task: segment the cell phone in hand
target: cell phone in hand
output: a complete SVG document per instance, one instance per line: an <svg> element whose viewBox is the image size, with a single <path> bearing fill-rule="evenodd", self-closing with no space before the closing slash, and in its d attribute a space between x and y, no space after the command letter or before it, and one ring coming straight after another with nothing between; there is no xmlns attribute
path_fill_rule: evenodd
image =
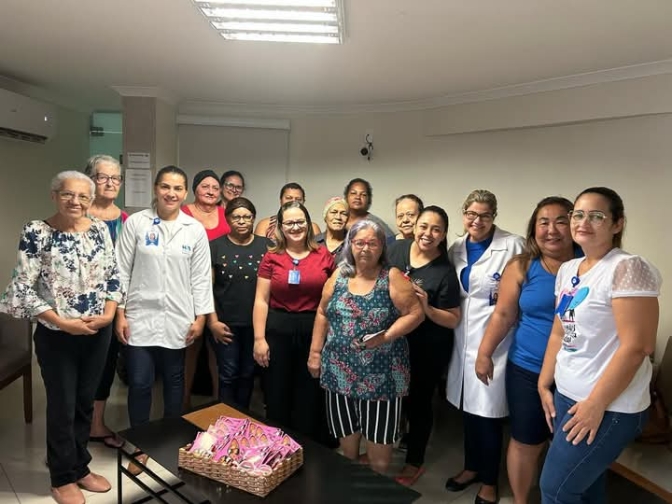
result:
<svg viewBox="0 0 672 504"><path fill-rule="evenodd" d="M363 343L367 341L384 333L385 333L386 330L382 330L374 333L367 334L361 337L360 340Z"/></svg>

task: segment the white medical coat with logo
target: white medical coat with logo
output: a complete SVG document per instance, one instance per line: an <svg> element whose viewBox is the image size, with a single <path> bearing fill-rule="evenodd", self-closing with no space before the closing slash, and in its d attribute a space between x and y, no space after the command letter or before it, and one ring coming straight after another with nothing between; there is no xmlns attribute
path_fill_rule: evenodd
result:
<svg viewBox="0 0 672 504"><path fill-rule="evenodd" d="M121 280L127 293L125 304L126 316L129 326L129 346L157 346L173 349L184 348L186 336L196 316L214 312L212 286L210 250L206 231L200 222L180 211L177 219L170 224L170 228L159 218L154 210L148 209L129 216L118 239L117 250Z"/></svg>
<svg viewBox="0 0 672 504"><path fill-rule="evenodd" d="M476 377L475 366L477 354L489 320L496 306L492 301L493 294L498 293L499 280L506 264L514 256L522 252L524 244L523 238L496 227L491 244L471 269L469 277L469 292L465 291L460 280L462 319L454 331L455 340L448 370L447 389L447 400L459 409L462 394L464 389L462 408L465 412L484 417L493 418L508 416L508 410L505 389L505 371L512 330L498 347L492 357L494 364L494 376L487 387ZM462 270L467 266L466 235L453 242L449 250L449 257L459 277Z"/></svg>

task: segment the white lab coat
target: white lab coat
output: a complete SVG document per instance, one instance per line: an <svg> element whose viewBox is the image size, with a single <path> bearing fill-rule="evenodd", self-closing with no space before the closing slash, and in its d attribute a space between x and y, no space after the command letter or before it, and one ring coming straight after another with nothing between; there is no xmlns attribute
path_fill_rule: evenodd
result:
<svg viewBox="0 0 672 504"><path fill-rule="evenodd" d="M125 304L126 316L129 326L129 346L157 346L173 349L184 348L186 336L196 316L214 312L211 271L210 249L205 228L196 220L180 211L169 232L168 228L151 208L130 216L125 223L117 244L117 250L121 280L127 293Z"/></svg>
<svg viewBox="0 0 672 504"><path fill-rule="evenodd" d="M524 242L523 238L495 227L492 243L477 262L472 265L469 277L469 292L465 291L460 280L462 319L454 331L455 340L448 371L447 388L447 400L459 408L464 385L464 393L462 407L465 412L488 418L500 418L508 415L508 410L505 389L505 373L508 351L511 342L510 333L493 354L494 376L488 387L477 378L475 371L475 363L479 347L485 332L486 327L495 307L491 302L491 295L498 290L499 281L495 279L495 274L500 276L509 259L523 251ZM449 250L449 257L454 266L459 277L461 271L467 266L466 235L453 243Z"/></svg>

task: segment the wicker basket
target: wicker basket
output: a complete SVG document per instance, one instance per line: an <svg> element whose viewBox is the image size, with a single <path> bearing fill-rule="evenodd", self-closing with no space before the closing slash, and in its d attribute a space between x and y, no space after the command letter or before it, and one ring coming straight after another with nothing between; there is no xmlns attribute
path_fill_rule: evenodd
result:
<svg viewBox="0 0 672 504"><path fill-rule="evenodd" d="M258 476L250 474L228 465L199 457L189 452L191 445L179 449L178 467L226 484L261 497L264 497L303 465L303 450L300 449L278 465L269 476Z"/></svg>

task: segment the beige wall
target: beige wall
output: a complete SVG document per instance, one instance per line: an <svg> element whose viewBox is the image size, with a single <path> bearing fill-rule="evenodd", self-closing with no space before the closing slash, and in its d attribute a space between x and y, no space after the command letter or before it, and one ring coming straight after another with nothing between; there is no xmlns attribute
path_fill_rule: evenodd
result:
<svg viewBox="0 0 672 504"><path fill-rule="evenodd" d="M325 199L341 192L346 181L358 175L372 182L374 193L372 211L393 225L392 199L405 192L415 192L428 204L437 204L445 208L451 219L451 241L461 230L459 207L468 192L476 188L488 188L498 196L500 209L497 224L513 232L524 233L526 222L537 201L546 196L559 194L572 199L581 190L593 185L605 185L614 188L624 199L628 221L625 238L625 249L648 257L659 269L665 279L672 279L672 264L667 255L672 248L672 238L663 225L672 188L672 114L666 114L587 122L578 124L450 135L424 136L428 114L435 115L437 111L373 114L343 115L297 118L291 121L289 179L301 182L306 188L310 213L319 219ZM658 359L662 355L663 345L672 331L672 313L664 308L672 302L668 287L664 285L661 299L661 319L658 343ZM358 153L366 130L374 131L374 154L370 163Z"/></svg>
<svg viewBox="0 0 672 504"><path fill-rule="evenodd" d="M82 169L89 154L89 139L88 135L89 115L61 108L57 112L57 135L44 145L8 140L0 138L0 172L1 176L0 191L0 235L2 239L0 243L0 288L3 289L9 280L15 263L18 238L23 224L30 220L47 218L52 214L53 208L49 192L51 178L59 172L68 169Z"/></svg>

